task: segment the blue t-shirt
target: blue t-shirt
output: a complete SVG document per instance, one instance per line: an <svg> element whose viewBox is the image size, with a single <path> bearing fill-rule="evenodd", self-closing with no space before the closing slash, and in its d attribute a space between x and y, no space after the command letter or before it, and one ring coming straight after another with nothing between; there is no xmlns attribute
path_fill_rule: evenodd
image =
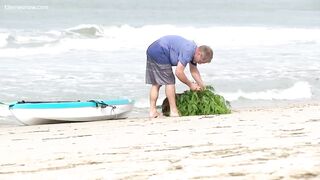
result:
<svg viewBox="0 0 320 180"><path fill-rule="evenodd" d="M171 64L172 66L176 66L179 62L185 66L190 62L193 60L194 54L197 47L196 43L179 36L175 35L169 35L161 38L156 41L150 45L147 51L147 55L149 56L158 63L161 64Z"/></svg>

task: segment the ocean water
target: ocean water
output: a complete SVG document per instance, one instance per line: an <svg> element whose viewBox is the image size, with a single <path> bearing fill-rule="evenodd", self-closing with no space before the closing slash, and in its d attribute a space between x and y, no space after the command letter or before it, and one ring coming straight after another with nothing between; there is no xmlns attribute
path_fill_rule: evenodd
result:
<svg viewBox="0 0 320 180"><path fill-rule="evenodd" d="M141 0L133 1L120 0L116 1L106 0L66 0L62 1L42 0L0 0L0 101L6 103L21 100L76 100L130 98L135 100L135 108L131 115L133 117L147 116L149 86L144 83L146 57L145 52L150 43L163 35L174 34L193 40L199 45L206 44L214 49L214 58L212 63L198 66L206 84L214 86L218 94L223 95L236 108L258 106L271 106L299 102L320 101L320 1L316 0L206 0L198 1L186 0L168 1ZM13 120L5 105L0 105L0 120L8 122ZM183 84L177 81L177 92L184 92L188 87ZM162 88L158 103L160 105L165 96Z"/></svg>

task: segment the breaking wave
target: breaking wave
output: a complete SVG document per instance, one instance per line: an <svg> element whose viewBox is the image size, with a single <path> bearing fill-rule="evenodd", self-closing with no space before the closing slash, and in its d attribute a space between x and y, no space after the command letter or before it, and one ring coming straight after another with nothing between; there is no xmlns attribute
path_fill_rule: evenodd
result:
<svg viewBox="0 0 320 180"><path fill-rule="evenodd" d="M230 93L221 93L227 100L232 101L238 100L242 98L246 99L255 100L292 100L305 99L309 99L312 97L311 86L308 82L302 81L298 82L297 82L292 86L286 89L274 89L266 90L259 92L245 92L241 90L236 91L238 92Z"/></svg>
<svg viewBox="0 0 320 180"><path fill-rule="evenodd" d="M108 52L126 50L145 50L150 43L161 36L169 34L178 34L193 40L200 44L208 44L215 48L229 48L227 49L262 46L282 45L296 43L320 43L320 37L318 36L320 29L286 28L250 27L229 27L223 26L201 27L165 25L147 25L139 27L135 27L127 25L115 26L105 26L93 24L82 24L77 26L65 29L59 30L42 31L36 30L32 31L0 29L0 48L1 52L0 57L9 57L24 56L42 54L57 54L74 50L106 51Z"/></svg>

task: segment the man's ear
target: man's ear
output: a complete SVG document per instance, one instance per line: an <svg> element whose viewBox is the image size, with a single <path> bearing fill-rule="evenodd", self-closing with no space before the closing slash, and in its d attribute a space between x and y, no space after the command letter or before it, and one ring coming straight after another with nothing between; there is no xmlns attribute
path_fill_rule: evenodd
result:
<svg viewBox="0 0 320 180"><path fill-rule="evenodd" d="M200 58L202 54L199 48L197 48L196 51L197 54Z"/></svg>

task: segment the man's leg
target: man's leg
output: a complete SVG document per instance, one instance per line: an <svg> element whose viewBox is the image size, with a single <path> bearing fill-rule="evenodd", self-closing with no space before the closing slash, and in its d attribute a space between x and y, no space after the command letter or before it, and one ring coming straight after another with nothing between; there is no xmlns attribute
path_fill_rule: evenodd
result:
<svg viewBox="0 0 320 180"><path fill-rule="evenodd" d="M166 95L168 99L170 107L170 116L179 116L179 115L176 104L176 100L175 95L176 95L175 88L175 84L169 84L171 85L166 85L165 90Z"/></svg>
<svg viewBox="0 0 320 180"><path fill-rule="evenodd" d="M152 85L151 89L150 90L150 111L149 115L151 118L155 118L159 116L160 114L159 112L158 114L156 107L156 103L158 98L159 92L159 88L160 90L161 85Z"/></svg>

